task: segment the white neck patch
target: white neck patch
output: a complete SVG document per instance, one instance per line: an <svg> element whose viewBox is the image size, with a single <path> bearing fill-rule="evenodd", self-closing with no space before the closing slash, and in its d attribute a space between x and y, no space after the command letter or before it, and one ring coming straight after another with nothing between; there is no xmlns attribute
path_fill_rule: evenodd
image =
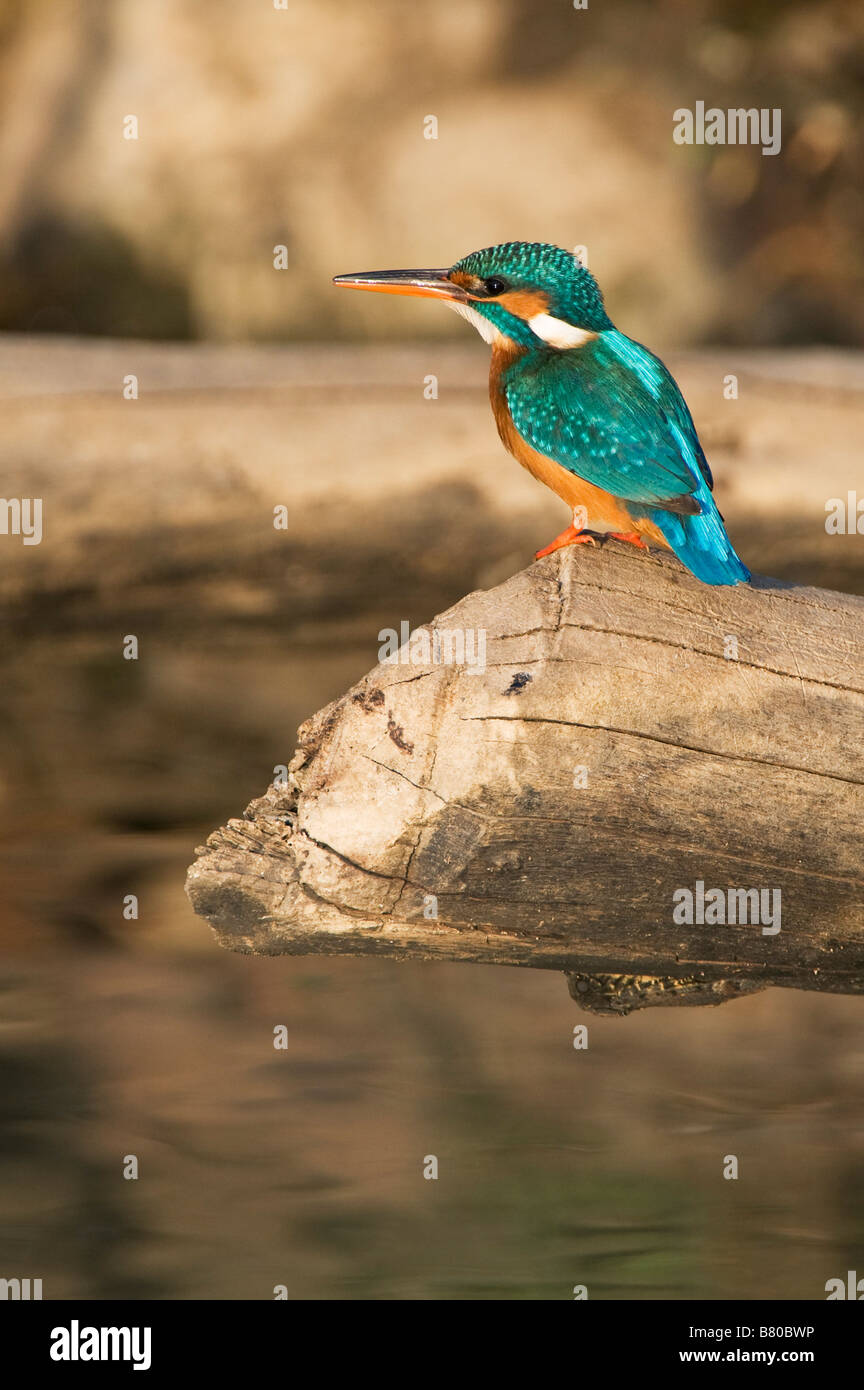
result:
<svg viewBox="0 0 864 1390"><path fill-rule="evenodd" d="M533 333L549 345L563 349L583 346L598 336L595 332L574 326L551 315L541 313L529 318L527 322Z"/></svg>
<svg viewBox="0 0 864 1390"><path fill-rule="evenodd" d="M447 305L473 324L483 339L490 344L503 340L503 336L493 323L469 305L455 300L446 300Z"/></svg>

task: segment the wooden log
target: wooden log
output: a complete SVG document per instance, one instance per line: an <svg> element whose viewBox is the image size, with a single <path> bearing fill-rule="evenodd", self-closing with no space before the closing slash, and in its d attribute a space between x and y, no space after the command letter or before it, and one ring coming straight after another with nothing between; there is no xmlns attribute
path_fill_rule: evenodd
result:
<svg viewBox="0 0 864 1390"><path fill-rule="evenodd" d="M864 815L864 599L761 578L736 589L704 587L668 555L645 555L613 541L600 549L571 546L488 591L470 594L303 727L286 785L275 785L199 849L186 886L195 910L210 921L224 947L255 953L350 953L530 966L566 970L574 998L587 1007L622 1012L644 1004L715 1002L771 984L846 992L864 990L864 901L861 850Z"/></svg>

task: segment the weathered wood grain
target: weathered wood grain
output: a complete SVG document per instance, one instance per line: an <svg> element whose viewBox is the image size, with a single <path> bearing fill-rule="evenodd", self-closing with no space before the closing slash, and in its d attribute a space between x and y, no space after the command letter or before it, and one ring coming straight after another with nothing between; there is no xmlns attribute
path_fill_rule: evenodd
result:
<svg viewBox="0 0 864 1390"><path fill-rule="evenodd" d="M850 991L864 989L864 877L861 854L864 807L864 599L762 579L735 589L705 587L668 556L641 554L613 542L598 550L574 546L530 567L489 592L474 592L429 625L429 630L486 632L486 669L481 675L460 664L383 664L301 728L288 786L272 786L238 818L211 836L189 873L187 889L196 911L210 920L223 946L260 953L358 953L537 966L570 971L573 996L587 1006L623 1011L644 1003L713 1002L768 984ZM709 887L781 890L781 930L765 935L760 925L680 925L673 920L674 892Z"/></svg>

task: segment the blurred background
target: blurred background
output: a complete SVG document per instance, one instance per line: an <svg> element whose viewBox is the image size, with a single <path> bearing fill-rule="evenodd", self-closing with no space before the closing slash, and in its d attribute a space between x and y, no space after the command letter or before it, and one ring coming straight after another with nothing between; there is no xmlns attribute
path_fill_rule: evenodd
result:
<svg viewBox="0 0 864 1390"><path fill-rule="evenodd" d="M297 725L376 665L379 629L417 623L523 567L562 526L561 506L502 453L487 406L485 348L466 326L433 305L334 293L335 272L451 261L482 245L515 238L584 246L618 326L662 352L684 388L716 476L718 498L740 553L758 571L864 594L864 535L825 533L827 501L863 493L864 13L859 4L618 0L577 12L567 0L432 0L420 7L380 0L63 0L0 0L0 415L3 495L43 499L42 543L0 534L0 1118L0 1277L43 1278L45 1297L267 1298L283 1283L292 1298L567 1298L579 1282L596 1298L823 1298L825 1281L863 1265L862 1013L859 1000L775 990L713 1010L658 1010L613 1021L581 1014L560 977L542 972L359 960L248 959L222 953L187 904L182 883L197 844L260 793L293 752ZM782 151L674 144L673 111L696 104L782 110ZM722 1181L727 1153L740 1156L742 1180ZM589 1052L571 1047L577 1022L589 1023ZM428 1153L440 1159L438 1182L421 1178ZM139 1181L122 1179L127 1154L139 1156ZM283 1023L290 1045L274 1052L273 1028ZM122 659L127 635L138 637L138 660Z"/></svg>
<svg viewBox="0 0 864 1390"><path fill-rule="evenodd" d="M0 327L11 330L213 340L287 340L458 331L456 321L418 306L358 305L328 288L334 272L383 266L450 264L474 248L512 239L584 245L620 322L660 343L862 343L864 262L864 12L853 0L653 0L621 0L578 11L566 0L434 0L420 8L387 0L217 0L4 0L0 9ZM756 146L674 145L672 113L699 100L709 106L781 109L782 152L766 158ZM271 264L274 244L287 247L287 268L277 286ZM424 118L437 118L437 139L424 139ZM122 135L129 114L138 119L138 139Z"/></svg>

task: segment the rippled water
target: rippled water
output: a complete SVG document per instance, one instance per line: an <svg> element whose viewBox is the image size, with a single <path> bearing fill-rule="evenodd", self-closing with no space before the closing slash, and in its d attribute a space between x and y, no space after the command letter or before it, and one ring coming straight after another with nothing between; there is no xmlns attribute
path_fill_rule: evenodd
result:
<svg viewBox="0 0 864 1390"><path fill-rule="evenodd" d="M716 1009L653 1011L608 1021L578 1012L560 975L500 968L344 959L251 959L221 952L181 891L195 844L259 792L292 751L297 722L359 677L374 661L365 634L319 629L314 641L242 625L192 640L180 620L154 625L139 663L118 661L116 635L31 633L8 645L3 671L2 1064L0 1155L0 1276L42 1277L45 1297L269 1298L283 1284L291 1297L568 1299L578 1283L594 1298L822 1298L826 1280L861 1266L864 1248L863 1032L861 1000L775 990ZM141 902L138 921L123 920L123 897L134 892ZM589 1024L589 1050L573 1050L576 1023ZM739 1180L723 1180L724 1157L738 1156ZM122 1178L127 1155L138 1157L138 1181ZM422 1176L428 1155L438 1158L438 1180ZM273 1049L276 1026L287 1027L288 1048Z"/></svg>

